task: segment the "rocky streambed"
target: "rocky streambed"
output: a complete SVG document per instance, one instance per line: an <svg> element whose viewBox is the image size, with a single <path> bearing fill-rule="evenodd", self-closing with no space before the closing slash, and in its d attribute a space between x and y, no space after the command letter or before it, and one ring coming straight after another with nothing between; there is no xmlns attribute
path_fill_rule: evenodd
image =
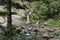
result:
<svg viewBox="0 0 60 40"><path fill-rule="evenodd" d="M38 28L34 27L26 27L28 28L24 27L21 27L22 31L21 30L22 35L23 33L27 36L28 36L30 40L32 39L37 40L60 40L60 27L55 28L57 27L36 27Z"/></svg>

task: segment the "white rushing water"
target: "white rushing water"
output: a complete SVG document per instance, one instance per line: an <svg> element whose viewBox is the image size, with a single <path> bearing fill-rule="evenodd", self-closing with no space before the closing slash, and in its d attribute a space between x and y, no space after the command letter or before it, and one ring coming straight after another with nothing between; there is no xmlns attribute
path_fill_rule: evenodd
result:
<svg viewBox="0 0 60 40"><path fill-rule="evenodd" d="M35 26L38 26L39 24L39 19L35 24Z"/></svg>
<svg viewBox="0 0 60 40"><path fill-rule="evenodd" d="M29 14L30 16L32 12L32 10L30 8L27 15L27 22L25 23L29 24L27 23L31 23L30 18Z"/></svg>
<svg viewBox="0 0 60 40"><path fill-rule="evenodd" d="M30 23L30 18L28 13L27 18L27 23L26 21L27 24Z"/></svg>

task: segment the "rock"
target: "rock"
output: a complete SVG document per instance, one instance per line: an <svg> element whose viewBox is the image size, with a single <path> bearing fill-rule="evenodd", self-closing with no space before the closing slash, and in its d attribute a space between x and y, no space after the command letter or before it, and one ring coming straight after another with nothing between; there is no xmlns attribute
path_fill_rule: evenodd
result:
<svg viewBox="0 0 60 40"><path fill-rule="evenodd" d="M26 35L28 39L32 38L31 34L30 33L26 33Z"/></svg>
<svg viewBox="0 0 60 40"><path fill-rule="evenodd" d="M31 35L29 34L31 33L26 33L27 36Z"/></svg>
<svg viewBox="0 0 60 40"><path fill-rule="evenodd" d="M54 38L54 35L50 35L50 38Z"/></svg>
<svg viewBox="0 0 60 40"><path fill-rule="evenodd" d="M7 17L0 16L0 25L4 27L7 27Z"/></svg>
<svg viewBox="0 0 60 40"><path fill-rule="evenodd" d="M16 13L22 17L26 15L23 14L25 13L23 9L20 9L17 11L19 13Z"/></svg>
<svg viewBox="0 0 60 40"><path fill-rule="evenodd" d="M50 32L54 32L56 30L49 28L48 31Z"/></svg>
<svg viewBox="0 0 60 40"><path fill-rule="evenodd" d="M59 36L58 38L52 38L48 40L60 40Z"/></svg>
<svg viewBox="0 0 60 40"><path fill-rule="evenodd" d="M42 28L38 28L39 31L43 32L47 31L46 28L46 27Z"/></svg>
<svg viewBox="0 0 60 40"><path fill-rule="evenodd" d="M17 26L19 26L22 22L20 19L22 18L18 15L12 15L12 25ZM0 16L0 25L4 27L7 27L7 17L5 16L6 17Z"/></svg>
<svg viewBox="0 0 60 40"><path fill-rule="evenodd" d="M7 27L7 23L6 22L2 24L0 24L0 25L4 27Z"/></svg>
<svg viewBox="0 0 60 40"><path fill-rule="evenodd" d="M50 38L50 36L49 35L45 33L45 34L42 35L43 38Z"/></svg>
<svg viewBox="0 0 60 40"><path fill-rule="evenodd" d="M18 9L18 10L12 7L11 11L14 12L16 12L18 16L19 15L21 17L23 17L25 12L23 9Z"/></svg>
<svg viewBox="0 0 60 40"><path fill-rule="evenodd" d="M30 27L29 26L28 31L31 31L32 29L32 27Z"/></svg>
<svg viewBox="0 0 60 40"><path fill-rule="evenodd" d="M53 38L50 38L52 39L48 39L51 40L57 40Z"/></svg>
<svg viewBox="0 0 60 40"><path fill-rule="evenodd" d="M4 21L4 17L0 16L0 23L3 23Z"/></svg>
<svg viewBox="0 0 60 40"><path fill-rule="evenodd" d="M41 27L42 28L44 28L43 24Z"/></svg>
<svg viewBox="0 0 60 40"><path fill-rule="evenodd" d="M34 32L38 32L40 30L36 29L35 28Z"/></svg>
<svg viewBox="0 0 60 40"><path fill-rule="evenodd" d="M20 21L20 16L16 15L12 15L12 24L16 26L19 26L21 22L20 23L21 19Z"/></svg>
<svg viewBox="0 0 60 40"><path fill-rule="evenodd" d="M23 9L19 9L17 11L17 9L12 7L11 11L14 12L18 13L16 14L12 14L12 24L16 26L21 26L19 25L23 24L24 21L20 19L24 16L25 16L25 11ZM7 20L4 20L8 18L5 16L6 17L0 16L0 25L5 26L6 28L7 24ZM2 7L1 5L0 7ZM5 11L6 11L6 10L5 9ZM4 24L1 24L2 23Z"/></svg>

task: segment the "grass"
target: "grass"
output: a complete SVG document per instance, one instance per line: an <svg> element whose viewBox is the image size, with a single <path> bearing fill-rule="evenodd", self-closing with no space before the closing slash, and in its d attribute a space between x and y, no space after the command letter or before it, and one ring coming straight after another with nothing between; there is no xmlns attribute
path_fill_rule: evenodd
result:
<svg viewBox="0 0 60 40"><path fill-rule="evenodd" d="M53 34L55 36L59 36L59 32L58 31L54 31Z"/></svg>
<svg viewBox="0 0 60 40"><path fill-rule="evenodd" d="M2 12L6 12L7 11L4 7L6 6L0 6L0 11Z"/></svg>
<svg viewBox="0 0 60 40"><path fill-rule="evenodd" d="M49 19L45 22L48 24L45 24L49 27L60 27L60 19L54 20L56 19Z"/></svg>
<svg viewBox="0 0 60 40"><path fill-rule="evenodd" d="M6 15L7 10L4 8L6 6L0 6L0 17L2 15Z"/></svg>

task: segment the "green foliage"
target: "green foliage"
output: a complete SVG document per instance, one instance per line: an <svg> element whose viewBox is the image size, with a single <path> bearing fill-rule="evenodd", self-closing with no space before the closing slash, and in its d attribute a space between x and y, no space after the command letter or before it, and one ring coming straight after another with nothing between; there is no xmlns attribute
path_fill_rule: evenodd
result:
<svg viewBox="0 0 60 40"><path fill-rule="evenodd" d="M58 31L54 31L56 32L53 32L54 37L55 36L59 36L59 32Z"/></svg>
<svg viewBox="0 0 60 40"><path fill-rule="evenodd" d="M7 11L7 10L3 8L6 6L0 6L0 16L3 15L5 15L6 17Z"/></svg>
<svg viewBox="0 0 60 40"><path fill-rule="evenodd" d="M34 17L40 19L40 18L45 19L46 18L46 19L49 19L49 18L56 18L59 15L59 11L60 10L59 7L60 7L60 4L59 4L60 1L59 0L56 1L56 0L50 0L48 1L48 0L41 0L36 2L32 2L32 3L30 3L30 6L33 9L33 13L31 15L36 14ZM37 16L39 16L37 17ZM39 17L39 18L38 17Z"/></svg>
<svg viewBox="0 0 60 40"><path fill-rule="evenodd" d="M46 25L49 27L60 27L60 19L48 19L46 22L48 23Z"/></svg>
<svg viewBox="0 0 60 40"><path fill-rule="evenodd" d="M33 10L32 14L30 16L31 19L33 20L37 20L44 19L42 20L47 19L53 18L53 19L58 17L56 16L60 16L59 13L60 13L59 10L60 12L59 6L60 8L60 3L59 5L60 1L58 0L15 0L17 1L21 1L17 3L20 3L20 5L24 5L27 6ZM24 17L25 19L27 18L25 17Z"/></svg>
<svg viewBox="0 0 60 40"><path fill-rule="evenodd" d="M48 10L47 5L48 7L48 5L42 1L37 1L39 2L34 2L30 3L30 7L33 9L33 13L31 15L31 19L39 20L43 18L47 18L46 17L45 13L46 14ZM38 4L38 5L37 6L37 4Z"/></svg>
<svg viewBox="0 0 60 40"><path fill-rule="evenodd" d="M28 0L27 1L27 3L30 5L28 5L33 11L31 15L30 16L31 22L33 19L34 22L38 20L41 20L41 22L43 18L44 22L46 20L48 20L47 23L48 21L47 26L53 27L51 26L56 27L60 27L60 20L59 22L60 18L59 19L60 15L60 0L42 0L36 1L32 0L34 1ZM24 18L26 19L26 15ZM27 6L26 3L25 5ZM23 0L25 1L27 0ZM30 2L29 3L29 1L30 1ZM58 20L55 20L56 19Z"/></svg>
<svg viewBox="0 0 60 40"><path fill-rule="evenodd" d="M5 7L6 6L0 6L0 11L5 12L7 11Z"/></svg>
<svg viewBox="0 0 60 40"><path fill-rule="evenodd" d="M56 25L54 26L59 27L60 27L60 19L57 19L56 21Z"/></svg>
<svg viewBox="0 0 60 40"><path fill-rule="evenodd" d="M54 19L49 19L47 22L47 26L50 27L54 27L55 23Z"/></svg>
<svg viewBox="0 0 60 40"><path fill-rule="evenodd" d="M0 11L0 16L6 16L7 12Z"/></svg>
<svg viewBox="0 0 60 40"><path fill-rule="evenodd" d="M0 26L1 28L0 27L1 31L0 29L0 35L2 35L0 38L2 38L2 40L16 40L18 36L22 39L23 40L29 40L25 34L24 33L20 33L20 30L18 33L18 29L17 31L16 27L11 27L13 28L8 27L10 28L6 27L7 28L3 27ZM31 40L33 40L32 38ZM20 35L21 36L19 36L19 35Z"/></svg>
<svg viewBox="0 0 60 40"><path fill-rule="evenodd" d="M17 31L13 28L12 32L10 28L6 28L2 27L2 31L5 33L3 35L5 40L6 38L7 40L13 38L11 37L16 37L15 31Z"/></svg>

